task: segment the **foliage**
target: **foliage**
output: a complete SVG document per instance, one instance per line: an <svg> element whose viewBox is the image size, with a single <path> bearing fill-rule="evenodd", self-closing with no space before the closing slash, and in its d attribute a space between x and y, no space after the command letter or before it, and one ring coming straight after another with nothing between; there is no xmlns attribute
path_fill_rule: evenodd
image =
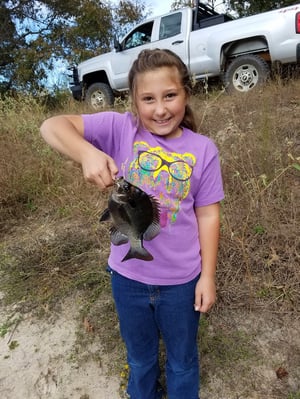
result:
<svg viewBox="0 0 300 399"><path fill-rule="evenodd" d="M176 10L185 7L193 7L194 5L194 1L192 0L177 0L172 3L171 8L172 10Z"/></svg>
<svg viewBox="0 0 300 399"><path fill-rule="evenodd" d="M230 0L230 4L231 8L237 12L241 16L245 16L252 15L271 10L292 5L298 2L294 0L281 0L277 1L271 0L249 1L249 2L241 0Z"/></svg>
<svg viewBox="0 0 300 399"><path fill-rule="evenodd" d="M218 7L223 5L223 8L228 11L233 11L237 13L240 17L252 15L267 11L274 9L292 5L297 3L297 1L291 0L281 0L277 1L271 0L247 1L243 0L202 0L203 3L206 3L214 8L218 9ZM171 10L176 10L186 6L193 7L195 2L196 1L182 0L177 0L172 3Z"/></svg>
<svg viewBox="0 0 300 399"><path fill-rule="evenodd" d="M46 0L37 2L33 0L22 1L14 0L0 0L0 92L5 92L16 89L35 93L45 86L49 71L53 70L59 60L65 63L75 63L99 53L107 51L110 47L114 33L122 28L139 21L145 16L145 7L144 2L120 1L118 5L113 4L109 1L87 0L69 0L62 2L55 0Z"/></svg>

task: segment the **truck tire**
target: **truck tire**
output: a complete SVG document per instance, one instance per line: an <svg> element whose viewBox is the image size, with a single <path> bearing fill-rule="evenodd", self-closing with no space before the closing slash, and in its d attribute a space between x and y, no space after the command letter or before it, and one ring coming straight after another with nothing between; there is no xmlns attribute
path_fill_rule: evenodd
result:
<svg viewBox="0 0 300 399"><path fill-rule="evenodd" d="M102 83L93 83L93 84L89 86L86 92L85 100L86 102L92 109L96 111L100 111L104 109L106 107L112 106L114 103L114 95L112 90L108 84Z"/></svg>
<svg viewBox="0 0 300 399"><path fill-rule="evenodd" d="M270 75L270 69L268 63L260 57L252 54L247 55L239 56L230 63L225 73L224 78L224 84L227 91L232 93L236 91L241 92L247 92L258 86L263 85L268 79Z"/></svg>

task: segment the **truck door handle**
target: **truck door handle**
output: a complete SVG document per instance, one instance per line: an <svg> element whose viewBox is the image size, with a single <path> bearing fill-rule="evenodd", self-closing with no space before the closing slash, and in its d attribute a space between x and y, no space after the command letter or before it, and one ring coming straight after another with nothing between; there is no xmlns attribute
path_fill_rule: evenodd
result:
<svg viewBox="0 0 300 399"><path fill-rule="evenodd" d="M180 40L173 42L172 45L175 45L183 43L183 40Z"/></svg>

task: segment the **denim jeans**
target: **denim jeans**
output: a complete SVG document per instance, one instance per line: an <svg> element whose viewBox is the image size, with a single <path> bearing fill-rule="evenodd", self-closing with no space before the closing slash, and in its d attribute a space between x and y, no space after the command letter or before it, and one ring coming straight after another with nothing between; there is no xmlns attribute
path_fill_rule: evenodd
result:
<svg viewBox="0 0 300 399"><path fill-rule="evenodd" d="M120 324L120 331L127 350L127 359L130 370L127 391L131 399L162 399L162 392L158 381L160 376L159 359L159 341L161 336L165 345L167 358L166 367L166 378L168 399L198 399L199 385L199 365L197 343L197 336L200 314L194 310L195 286L199 277L185 284L165 286L148 285L124 277L109 268L111 275L112 289Z"/></svg>

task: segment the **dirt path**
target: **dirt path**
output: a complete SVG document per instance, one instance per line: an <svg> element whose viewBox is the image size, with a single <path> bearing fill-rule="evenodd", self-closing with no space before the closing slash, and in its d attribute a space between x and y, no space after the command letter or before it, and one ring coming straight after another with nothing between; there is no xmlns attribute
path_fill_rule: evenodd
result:
<svg viewBox="0 0 300 399"><path fill-rule="evenodd" d="M79 367L76 361L76 354L74 350L77 329L76 310L69 300L59 316L52 315L49 320L39 320L29 314L23 315L21 321L18 321L22 317L11 308L9 313L2 310L0 314L0 326L5 326L9 316L14 317L9 321L15 321L6 335L0 339L0 385L1 399L97 399L113 399L118 397L119 379L107 375L107 366L92 358L84 360ZM89 353L93 349L89 347Z"/></svg>

